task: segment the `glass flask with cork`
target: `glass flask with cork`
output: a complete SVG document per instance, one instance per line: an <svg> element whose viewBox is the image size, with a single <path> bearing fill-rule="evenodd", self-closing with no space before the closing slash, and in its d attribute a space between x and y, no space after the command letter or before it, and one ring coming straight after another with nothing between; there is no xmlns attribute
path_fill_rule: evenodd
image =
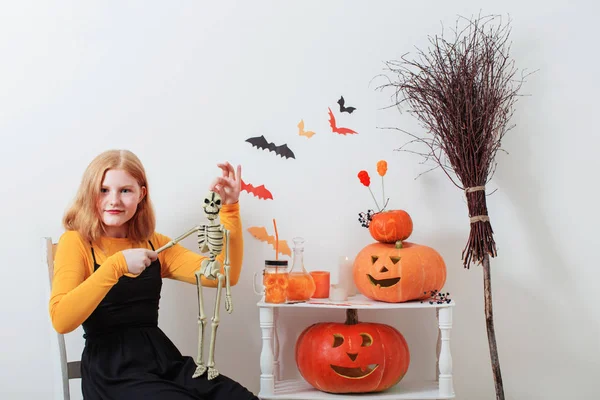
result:
<svg viewBox="0 0 600 400"><path fill-rule="evenodd" d="M300 237L296 237L292 239L294 243L293 254L293 263L289 273L287 289L287 302L298 302L305 301L311 298L315 292L316 286L313 277L306 270L304 266L304 238Z"/></svg>

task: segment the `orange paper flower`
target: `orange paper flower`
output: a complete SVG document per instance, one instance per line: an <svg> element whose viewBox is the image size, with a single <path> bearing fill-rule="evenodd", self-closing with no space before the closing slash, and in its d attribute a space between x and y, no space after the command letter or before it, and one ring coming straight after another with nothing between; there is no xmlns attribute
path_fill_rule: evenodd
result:
<svg viewBox="0 0 600 400"><path fill-rule="evenodd" d="M383 177L386 174L387 170L387 162L384 160L380 160L377 164L377 171L379 175Z"/></svg>
<svg viewBox="0 0 600 400"><path fill-rule="evenodd" d="M383 208L385 209L386 206L385 195L384 183L383 178L387 171L387 162L384 160L380 160L377 164L377 171L378 173L381 177L382 184L382 188Z"/></svg>
<svg viewBox="0 0 600 400"><path fill-rule="evenodd" d="M365 186L370 186L370 178L368 172L364 170L363 170L358 173L358 177L361 183Z"/></svg>

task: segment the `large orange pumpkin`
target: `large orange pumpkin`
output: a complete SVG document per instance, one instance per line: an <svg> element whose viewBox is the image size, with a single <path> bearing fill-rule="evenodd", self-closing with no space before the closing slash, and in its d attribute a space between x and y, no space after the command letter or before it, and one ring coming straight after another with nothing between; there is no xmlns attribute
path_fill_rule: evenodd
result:
<svg viewBox="0 0 600 400"><path fill-rule="evenodd" d="M384 243L394 243L399 240L405 240L412 234L413 228L413 223L409 214L403 210L390 210L377 213L372 216L368 227L371 235L374 240Z"/></svg>
<svg viewBox="0 0 600 400"><path fill-rule="evenodd" d="M410 361L409 349L405 339L401 333L391 326L377 323L359 323L355 310L348 310L346 323L325 322L311 325L302 332L296 342L295 351L296 364L303 378L316 389L331 393L355 393L378 392L388 389L398 383L406 374Z"/></svg>
<svg viewBox="0 0 600 400"><path fill-rule="evenodd" d="M356 256L353 267L353 276L356 287L365 296L378 301L396 303L427 298L431 296L433 290L440 291L445 283L446 277L446 268L444 260L438 252L430 247L413 243L399 241L395 244L373 243L366 246Z"/></svg>

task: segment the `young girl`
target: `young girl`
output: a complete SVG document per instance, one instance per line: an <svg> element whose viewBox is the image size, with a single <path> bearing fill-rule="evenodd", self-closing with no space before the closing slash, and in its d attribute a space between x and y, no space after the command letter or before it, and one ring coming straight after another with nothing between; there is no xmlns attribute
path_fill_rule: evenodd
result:
<svg viewBox="0 0 600 400"><path fill-rule="evenodd" d="M155 218L144 167L135 154L125 150L112 150L100 154L87 167L73 205L65 214L63 222L66 232L61 236L56 250L53 282L49 311L54 328L61 333L68 333L82 324L86 341L81 360L83 397L87 400L134 399L163 399L167 400L192 399L259 399L240 384L221 374L210 381L205 374L192 379L197 364L191 357L183 356L158 326L158 310L163 277L196 284L195 273L205 257L176 244L158 254L154 251L169 242L170 238L155 232ZM229 231L229 253L231 286L239 280L243 255L243 241L238 199L241 187L241 167L237 166L237 173L229 163L217 164L224 172L212 182L210 188L222 197L220 221ZM203 279L202 285L215 287L217 281ZM224 253L217 258L223 266Z"/></svg>

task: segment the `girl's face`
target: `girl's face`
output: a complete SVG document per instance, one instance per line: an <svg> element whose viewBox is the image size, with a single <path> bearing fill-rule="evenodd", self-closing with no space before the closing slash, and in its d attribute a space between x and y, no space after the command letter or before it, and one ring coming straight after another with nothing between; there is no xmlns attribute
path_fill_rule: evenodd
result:
<svg viewBox="0 0 600 400"><path fill-rule="evenodd" d="M127 223L135 214L138 205L146 194L146 188L140 186L137 182L130 174L123 170L117 169L111 169L105 173L97 203L98 211L104 226L107 237L126 237L127 233Z"/></svg>

